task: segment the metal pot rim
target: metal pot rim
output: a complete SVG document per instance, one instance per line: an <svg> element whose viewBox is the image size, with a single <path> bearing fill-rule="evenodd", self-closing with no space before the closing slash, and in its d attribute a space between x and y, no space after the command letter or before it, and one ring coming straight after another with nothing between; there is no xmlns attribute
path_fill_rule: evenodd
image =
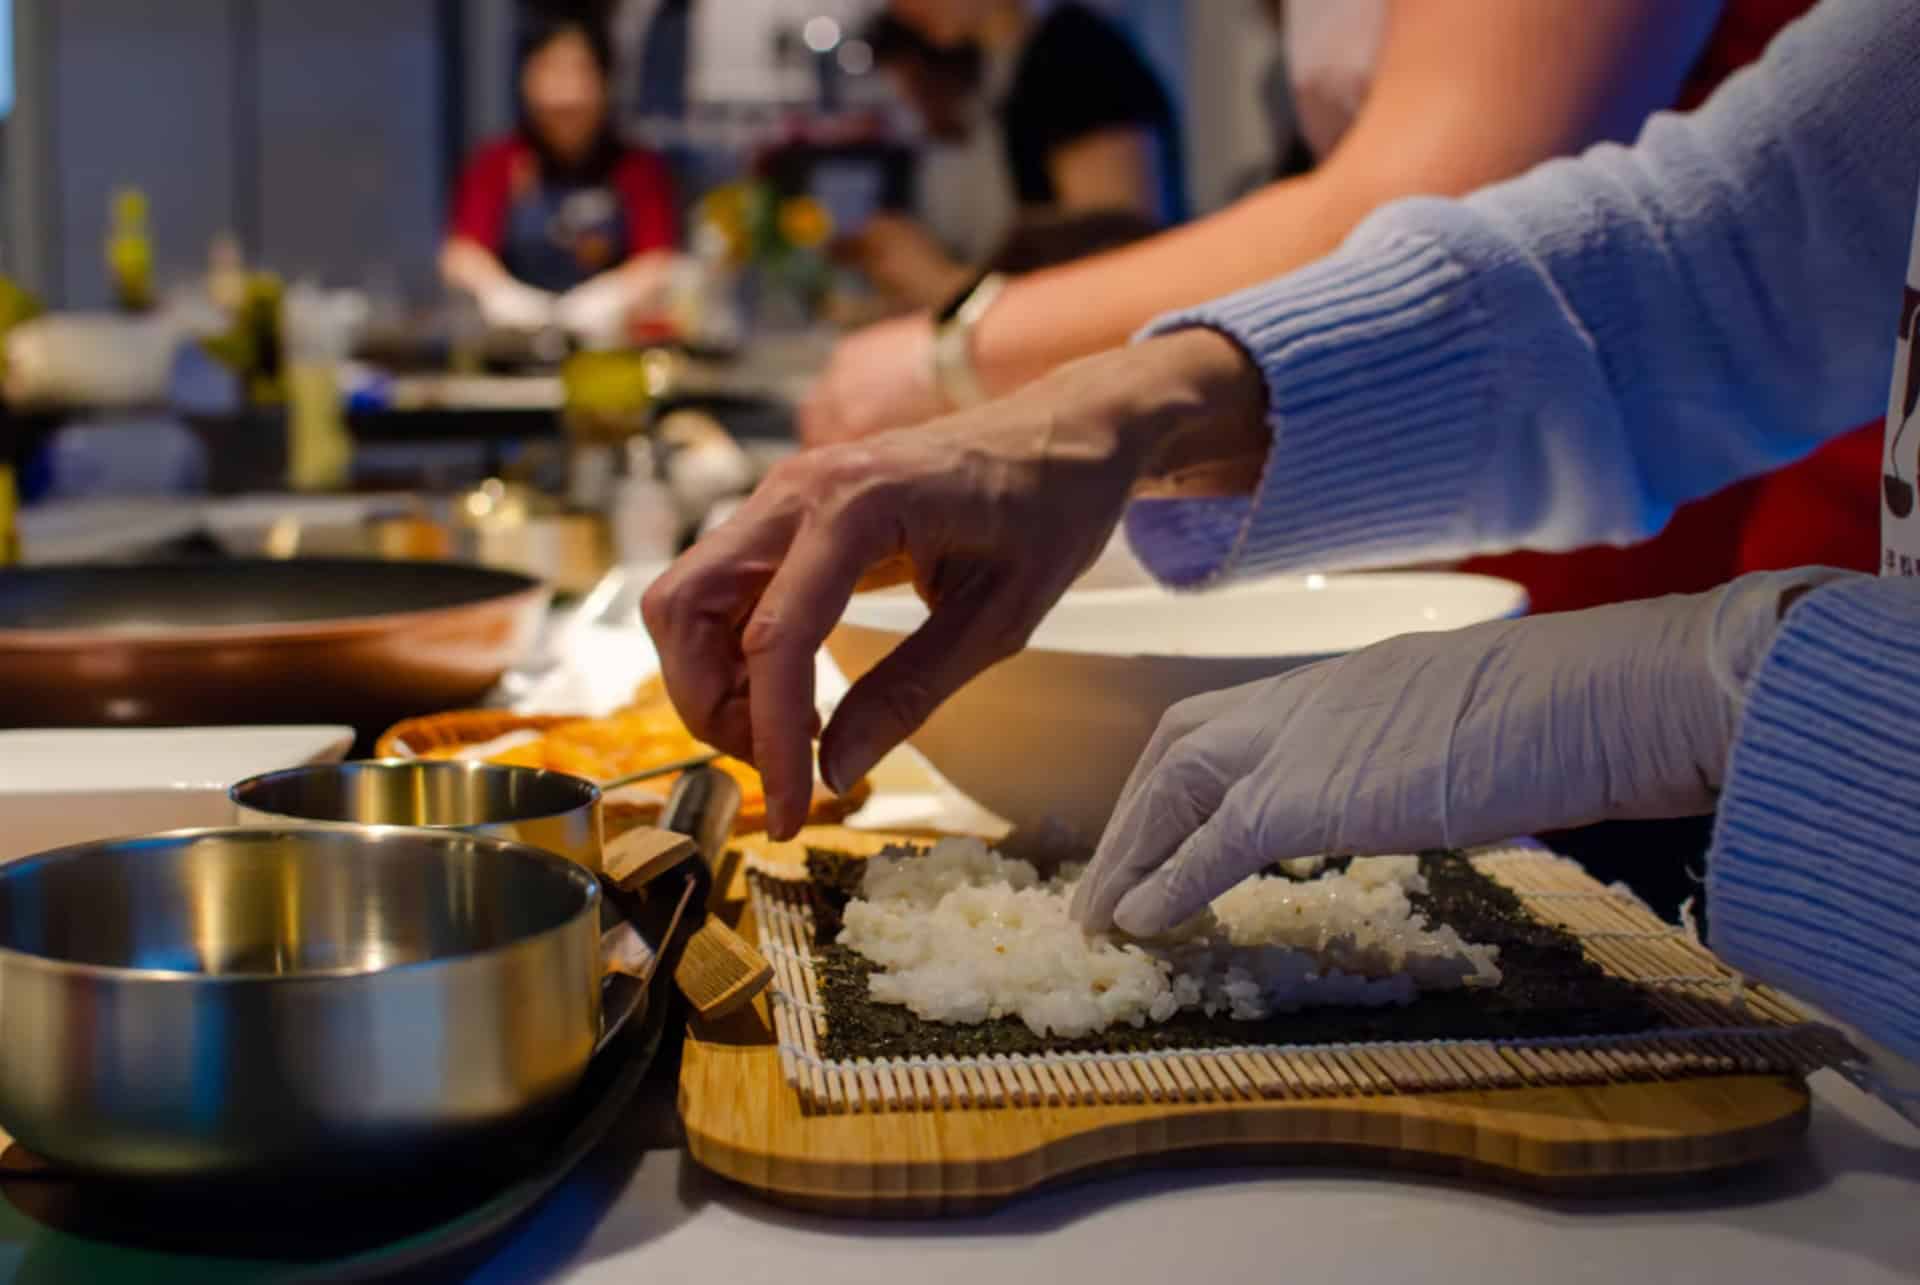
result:
<svg viewBox="0 0 1920 1285"><path fill-rule="evenodd" d="M310 824L299 826L259 826L200 827L74 844L0 864L0 885L16 872L82 852L127 849L160 841L176 844L207 839L302 840L351 832L373 838L409 836L436 844L455 842L530 862L573 884L583 894L578 909L558 922L495 946L374 968L356 967L320 968L291 973L237 972L220 973L88 963L33 953L0 942L0 963L73 979L228 987L263 986L287 987L330 986L377 981L421 973L486 965L569 930L585 915L594 926L596 939L603 891L597 877L571 861L530 845L445 827Z"/></svg>
<svg viewBox="0 0 1920 1285"><path fill-rule="evenodd" d="M425 824L409 827L364 827L369 828L412 828L440 834L455 833L475 834L475 825L500 825L541 820L599 807L604 795L598 785L583 777L546 768L451 759L429 759L390 757L325 764L306 764L249 777L228 787L228 801L261 817L281 818L310 825L361 826L365 824L348 820L312 818L265 809L242 798L242 791L302 776L337 774L350 769L403 769L411 771L458 771L473 775L522 775L537 778L557 778L586 787L582 800L549 811L521 813L461 824Z"/></svg>

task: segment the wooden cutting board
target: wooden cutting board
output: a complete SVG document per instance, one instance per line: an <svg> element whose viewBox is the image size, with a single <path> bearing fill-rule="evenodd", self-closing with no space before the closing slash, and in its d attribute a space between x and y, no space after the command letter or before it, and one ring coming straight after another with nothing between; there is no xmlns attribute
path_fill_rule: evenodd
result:
<svg viewBox="0 0 1920 1285"><path fill-rule="evenodd" d="M780 1203L836 1214L914 1216L977 1211L1045 1186L1131 1168L1188 1162L1339 1163L1462 1174L1523 1188L1579 1193L1648 1187L1759 1161L1791 1148L1806 1128L1809 1098L1798 1075L1682 1073L1667 1079L1427 1092L1272 1098L1220 1094L1222 1100L1050 1105L834 1109L804 1100L783 1068L772 992L726 1022L691 1027L681 1070L680 1107L692 1155L703 1166ZM791 846L746 839L748 855L766 863L802 863L805 844L873 852L891 837L821 828ZM726 908L750 941L759 931L743 880L736 880Z"/></svg>

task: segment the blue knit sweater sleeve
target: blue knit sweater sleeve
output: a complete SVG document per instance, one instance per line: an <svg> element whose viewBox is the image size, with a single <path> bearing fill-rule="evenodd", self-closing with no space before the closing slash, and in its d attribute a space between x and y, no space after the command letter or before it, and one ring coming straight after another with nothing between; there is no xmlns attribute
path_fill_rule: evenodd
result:
<svg viewBox="0 0 1920 1285"><path fill-rule="evenodd" d="M1911 1061L1920 1057L1920 835L1920 581L1861 577L1818 589L1791 612L1752 682L1722 795L1708 874L1709 943L1731 966L1808 999Z"/></svg>
<svg viewBox="0 0 1920 1285"><path fill-rule="evenodd" d="M1144 563L1177 586L1283 569L1400 563L1522 547L1551 550L1638 539L1658 529L1676 505L1790 460L1883 411L1920 173L1920 5L1911 0L1826 0L1694 115L1655 117L1632 148L1604 145L1458 202L1426 199L1398 203L1373 216L1331 258L1268 284L1156 322L1147 333L1204 324L1234 337L1265 374L1274 444L1263 481L1251 500L1142 500L1129 507L1126 529Z"/></svg>

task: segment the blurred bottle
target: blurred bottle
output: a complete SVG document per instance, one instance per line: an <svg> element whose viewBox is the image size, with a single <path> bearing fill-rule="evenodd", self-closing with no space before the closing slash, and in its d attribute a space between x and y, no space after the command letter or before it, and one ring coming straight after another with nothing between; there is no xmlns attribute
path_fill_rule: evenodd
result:
<svg viewBox="0 0 1920 1285"><path fill-rule="evenodd" d="M144 192L136 188L124 188L115 192L110 205L110 233L106 247L106 266L117 304L121 310L134 313L150 312L155 303L153 251L148 222L148 202Z"/></svg>
<svg viewBox="0 0 1920 1285"><path fill-rule="evenodd" d="M11 463L0 462L0 567L16 565L20 556L17 517L18 511L18 492L14 469Z"/></svg>
<svg viewBox="0 0 1920 1285"><path fill-rule="evenodd" d="M226 330L201 340L202 349L245 381L247 402L257 406L279 405L285 401L284 322L284 286L278 277L269 273L245 274L238 307L229 313Z"/></svg>
<svg viewBox="0 0 1920 1285"><path fill-rule="evenodd" d="M675 257L669 281L664 315L672 331L689 342L706 348L729 349L739 346L744 332L737 298L740 276L726 234L710 223L700 223L693 233L691 252Z"/></svg>
<svg viewBox="0 0 1920 1285"><path fill-rule="evenodd" d="M609 515L614 556L618 564L625 566L659 566L670 563L679 550L684 521L671 489L663 482L648 476L630 475L615 481L606 510Z"/></svg>
<svg viewBox="0 0 1920 1285"><path fill-rule="evenodd" d="M446 306L446 316L449 340L449 371L456 375L477 375L485 372L488 326L474 298L464 291L450 291Z"/></svg>
<svg viewBox="0 0 1920 1285"><path fill-rule="evenodd" d="M206 289L208 298L224 315L231 317L239 313L246 303L247 283L244 255L237 236L230 232L224 232L214 238L209 249Z"/></svg>
<svg viewBox="0 0 1920 1285"><path fill-rule="evenodd" d="M364 323L367 310L364 300L348 293L332 293L297 283L286 295L283 310L286 338L289 453L289 482L296 491L341 489L349 481L352 447L344 412L339 372L350 354L354 330Z"/></svg>

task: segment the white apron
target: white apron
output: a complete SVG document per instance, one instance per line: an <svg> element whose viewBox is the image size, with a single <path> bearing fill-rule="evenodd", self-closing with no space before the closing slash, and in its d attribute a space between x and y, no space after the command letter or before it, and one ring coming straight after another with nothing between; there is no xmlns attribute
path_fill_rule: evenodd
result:
<svg viewBox="0 0 1920 1285"><path fill-rule="evenodd" d="M1914 241L1900 310L1897 352L1887 419L1881 488L1882 536L1882 575L1920 576L1920 467L1920 360L1920 215L1916 216Z"/></svg>

